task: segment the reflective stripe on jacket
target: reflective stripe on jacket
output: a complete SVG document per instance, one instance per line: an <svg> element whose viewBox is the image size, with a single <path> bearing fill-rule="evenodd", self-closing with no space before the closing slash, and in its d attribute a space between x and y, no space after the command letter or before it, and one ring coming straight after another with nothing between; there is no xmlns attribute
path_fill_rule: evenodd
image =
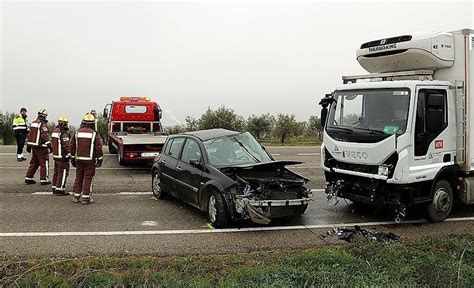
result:
<svg viewBox="0 0 474 288"><path fill-rule="evenodd" d="M71 146L70 141L70 137L69 133L65 130L62 130L60 127L56 127L53 131L51 138L53 158L56 159L65 159L70 156L70 152Z"/></svg>
<svg viewBox="0 0 474 288"><path fill-rule="evenodd" d="M31 123L30 129L30 133L28 134L27 143L28 146L37 147L47 147L50 145L49 130L46 124L44 123L39 119L38 119Z"/></svg>
<svg viewBox="0 0 474 288"><path fill-rule="evenodd" d="M83 127L76 131L71 142L72 147L71 150L71 157L76 159L78 161L92 162L98 159L102 159L103 155L101 141L99 135L91 128L87 127Z"/></svg>
<svg viewBox="0 0 474 288"><path fill-rule="evenodd" d="M13 130L28 130L28 123L26 119L24 119L21 115L16 117L15 117L12 124Z"/></svg>

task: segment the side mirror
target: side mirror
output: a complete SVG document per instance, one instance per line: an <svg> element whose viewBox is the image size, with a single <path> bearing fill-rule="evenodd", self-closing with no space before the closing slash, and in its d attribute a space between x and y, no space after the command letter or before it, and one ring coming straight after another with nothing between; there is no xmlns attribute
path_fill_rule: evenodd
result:
<svg viewBox="0 0 474 288"><path fill-rule="evenodd" d="M202 169L201 161L197 159L190 159L190 165L191 165L197 168Z"/></svg>
<svg viewBox="0 0 474 288"><path fill-rule="evenodd" d="M327 107L323 107L321 110L321 114L320 116L321 122L321 126L324 127L327 119L328 109Z"/></svg>
<svg viewBox="0 0 474 288"><path fill-rule="evenodd" d="M333 96L333 93L329 93L331 94L326 94L324 98L323 97L319 103L322 107L321 112L321 118L320 116L321 122L321 126L324 127L326 123L328 111L328 108L335 100Z"/></svg>

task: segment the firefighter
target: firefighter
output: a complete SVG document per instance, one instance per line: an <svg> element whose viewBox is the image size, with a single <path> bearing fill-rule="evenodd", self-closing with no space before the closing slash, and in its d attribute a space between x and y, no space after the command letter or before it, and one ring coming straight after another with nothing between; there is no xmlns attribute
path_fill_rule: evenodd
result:
<svg viewBox="0 0 474 288"><path fill-rule="evenodd" d="M52 147L52 151L53 157L55 162L54 171L52 182L52 187L53 195L61 196L70 195L65 192L65 188L66 182L69 172L69 162L71 155L70 151L71 149L70 137L68 123L69 121L67 116L60 116L58 120L58 124L53 131L51 138Z"/></svg>
<svg viewBox="0 0 474 288"><path fill-rule="evenodd" d="M36 182L33 178L39 166L40 168L40 181L41 185L47 185L52 183L49 180L49 156L51 145L47 123L47 119L48 114L46 109L41 109L38 113L37 119L31 123L30 129L27 140L27 151L31 153L31 158L29 167L25 177L25 184L35 184Z"/></svg>
<svg viewBox="0 0 474 288"><path fill-rule="evenodd" d="M14 119L12 124L15 135L17 146L17 160L18 162L25 161L26 159L23 155L23 150L26 140L28 134L28 130L27 109L25 108L21 108L20 110L20 114L17 115Z"/></svg>
<svg viewBox="0 0 474 288"><path fill-rule="evenodd" d="M76 203L88 204L93 203L91 196L93 178L95 174L95 168L102 165L103 158L102 145L100 137L94 128L95 117L91 114L87 114L83 117L81 128L76 131L73 136L71 142L71 162L74 167L76 167L76 176L73 189L74 193L73 201Z"/></svg>

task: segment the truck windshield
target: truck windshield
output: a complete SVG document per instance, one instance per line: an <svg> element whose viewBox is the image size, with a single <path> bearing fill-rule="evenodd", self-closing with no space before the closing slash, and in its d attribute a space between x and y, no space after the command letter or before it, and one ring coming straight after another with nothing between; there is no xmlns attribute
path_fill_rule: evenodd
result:
<svg viewBox="0 0 474 288"><path fill-rule="evenodd" d="M329 135L344 141L351 141L372 142L379 141L393 134L401 135L405 132L407 123L410 95L409 89L366 89L368 90L336 91L334 98L336 100L332 105L328 120L326 129ZM364 139L355 139L361 137Z"/></svg>

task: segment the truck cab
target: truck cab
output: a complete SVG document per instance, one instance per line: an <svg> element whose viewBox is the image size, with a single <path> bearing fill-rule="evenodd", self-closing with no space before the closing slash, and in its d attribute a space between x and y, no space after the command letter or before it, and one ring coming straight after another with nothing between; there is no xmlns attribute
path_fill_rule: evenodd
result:
<svg viewBox="0 0 474 288"><path fill-rule="evenodd" d="M416 205L423 207L427 219L436 222L444 220L450 213L456 198L465 204L474 203L474 194L472 190L471 165L467 160L471 156L468 133L471 119L465 108L470 104L467 87L470 81L466 76L473 65L464 65L473 59L468 53L472 53L465 39L472 38L470 29L446 33L417 33L372 41L362 44L357 53L358 62L371 74L342 77L344 84L322 99L322 122L325 123L323 141L321 148L321 165L327 181L326 195L333 204L339 196L353 202L391 209L397 221L401 221L406 215L407 208Z"/></svg>
<svg viewBox="0 0 474 288"><path fill-rule="evenodd" d="M103 115L108 119L108 144L110 153L118 155L118 160L121 165L126 163L137 162L143 162L151 164L156 156L160 153L167 137L163 132L161 123L162 111L159 105L155 102L151 101L150 97L132 97L122 96L119 101L115 101L105 106Z"/></svg>

